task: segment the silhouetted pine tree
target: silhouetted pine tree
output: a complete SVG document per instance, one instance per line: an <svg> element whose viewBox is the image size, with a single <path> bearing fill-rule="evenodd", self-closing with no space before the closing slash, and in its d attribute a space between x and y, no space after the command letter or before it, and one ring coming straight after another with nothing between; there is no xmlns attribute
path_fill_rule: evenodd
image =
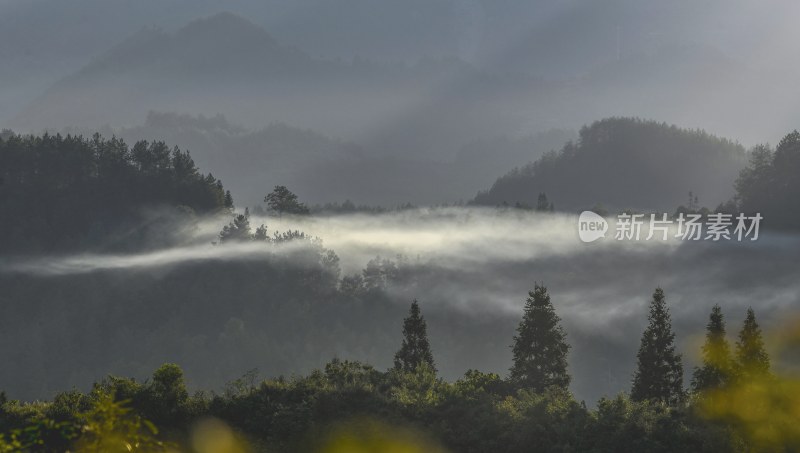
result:
<svg viewBox="0 0 800 453"><path fill-rule="evenodd" d="M233 220L228 225L224 226L219 234L220 242L223 243L227 241L242 241L251 240L253 237L251 233L251 228L249 222L249 209L246 208L245 213L234 216Z"/></svg>
<svg viewBox="0 0 800 453"><path fill-rule="evenodd" d="M683 398L683 369L681 361L681 355L676 353L674 343L675 334L672 332L670 315L665 300L664 293L661 288L657 288L654 293L648 317L649 323L642 336L640 348L637 356L638 360L637 369L634 374L631 397L634 401L655 400L670 404L675 404Z"/></svg>
<svg viewBox="0 0 800 453"><path fill-rule="evenodd" d="M234 207L234 203L233 198L230 191L229 190L225 192L224 201L224 206L227 208L232 210Z"/></svg>
<svg viewBox="0 0 800 453"><path fill-rule="evenodd" d="M514 336L513 353L513 365L510 371L510 380L519 387L541 392L549 387L554 386L566 389L572 379L567 371L567 354L571 346L566 343L566 334L560 324L560 319L555 312L546 288L537 284L526 300L523 318L517 329L518 335Z"/></svg>
<svg viewBox="0 0 800 453"><path fill-rule="evenodd" d="M746 318L739 334L739 338L736 345L736 359L735 370L738 378L746 381L755 378L769 376L770 362L769 356L765 350L760 328L756 321L754 312L752 308L748 308Z"/></svg>
<svg viewBox="0 0 800 453"><path fill-rule="evenodd" d="M419 304L416 299L412 302L408 318L404 318L403 332L403 340L400 350L395 354L394 363L395 369L408 372L415 371L418 366L422 364L426 364L435 370L434 362L427 335L426 322L420 312Z"/></svg>
<svg viewBox="0 0 800 453"><path fill-rule="evenodd" d="M307 206L303 203L299 202L297 195L291 192L286 186L277 185L272 192L265 196L264 201L268 205L269 209L281 216L283 213L299 215L304 215L309 213Z"/></svg>
<svg viewBox="0 0 800 453"><path fill-rule="evenodd" d="M706 341L702 348L703 360L702 366L695 368L691 384L694 391L698 391L722 387L728 383L732 374L732 361L730 348L726 336L724 317L719 305L713 306L706 329Z"/></svg>

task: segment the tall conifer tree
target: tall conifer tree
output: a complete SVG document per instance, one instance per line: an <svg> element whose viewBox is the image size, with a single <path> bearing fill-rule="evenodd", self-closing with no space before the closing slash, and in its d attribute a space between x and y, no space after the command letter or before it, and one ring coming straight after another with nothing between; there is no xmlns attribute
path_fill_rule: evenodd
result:
<svg viewBox="0 0 800 453"><path fill-rule="evenodd" d="M745 382L754 378L762 378L769 375L770 363L770 359L764 348L764 344L760 328L756 321L754 312L752 308L748 308L746 317L736 345L736 362L735 366L737 377L745 381Z"/></svg>
<svg viewBox="0 0 800 453"><path fill-rule="evenodd" d="M631 398L636 401L649 400L660 401L669 404L675 404L683 398L683 370L680 354L676 353L674 343L675 335L671 327L671 320L662 288L657 288L653 295L648 316L649 324L642 336L638 357L637 369L634 374Z"/></svg>
<svg viewBox="0 0 800 453"><path fill-rule="evenodd" d="M541 392L549 387L554 386L566 389L569 385L571 378L567 371L567 354L570 348L566 341L566 334L560 324L560 319L555 312L546 288L536 284L534 291L530 292L525 304L523 318L518 327L512 348L513 354L513 365L510 371L510 379L519 387Z"/></svg>
<svg viewBox="0 0 800 453"><path fill-rule="evenodd" d="M419 305L416 298L412 303L408 317L404 319L402 344L400 350L395 354L394 363L396 369L408 372L412 372L420 365L424 364L429 366L435 370L434 362L427 335L427 328L425 320L420 311Z"/></svg>
<svg viewBox="0 0 800 453"><path fill-rule="evenodd" d="M702 349L703 362L701 367L695 368L692 380L692 390L697 391L723 387L729 382L732 372L732 363L730 346L726 338L726 329L723 315L719 305L713 306L706 329L706 339Z"/></svg>
<svg viewBox="0 0 800 453"><path fill-rule="evenodd" d="M252 239L251 229L249 221L249 210L247 207L244 214L235 215L232 221L228 225L224 226L219 235L220 243L231 241L246 241Z"/></svg>

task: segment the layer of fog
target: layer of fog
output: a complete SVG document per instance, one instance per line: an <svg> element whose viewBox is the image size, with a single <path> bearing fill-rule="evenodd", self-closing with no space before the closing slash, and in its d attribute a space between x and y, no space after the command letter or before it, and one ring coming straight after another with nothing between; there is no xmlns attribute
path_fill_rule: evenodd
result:
<svg viewBox="0 0 800 453"><path fill-rule="evenodd" d="M731 335L738 330L746 308L752 306L766 332L800 312L800 284L796 260L800 253L800 236L763 231L757 241L614 241L613 228L607 237L591 244L579 242L576 216L539 214L524 211L451 208L411 210L377 215L350 215L302 219L250 217L253 226L265 223L270 231L298 229L318 237L340 257L343 276L358 272L376 255L402 262L415 272L414 285L388 287L399 305L418 297L429 320L430 337L441 375L454 380L470 367L505 373L510 363L509 345L528 290L537 282L546 284L573 346L570 361L575 394L590 401L628 389L639 338L646 323L647 304L656 285L666 290L680 349L685 355L688 381L711 306L718 302L726 313ZM62 275L108 270L131 272L149 269L154 272L200 260L253 260L285 249L258 243L211 245L225 219L203 221L191 245L152 253L122 256L90 255L3 260L0 271ZM390 365L392 351L386 350L375 356L347 349L336 352L342 358L370 360L380 367ZM308 371L308 361L299 360L283 373ZM244 370L227 370L231 377Z"/></svg>
<svg viewBox="0 0 800 453"><path fill-rule="evenodd" d="M321 240L322 246L337 252L343 274L359 273L370 259L377 257L392 258L403 257L417 263L424 263L462 271L483 269L489 263L539 261L557 258L578 257L585 253L595 253L599 250L673 248L679 245L678 240L642 242L616 242L609 239L590 246L579 241L576 228L577 216L565 214L541 214L523 210L468 207L406 209L378 214L361 214L302 216L249 216L251 227L265 226L269 234L296 230ZM130 254L99 254L85 253L73 255L36 257L8 257L0 262L0 271L54 275L65 275L106 270L119 270L176 265L190 261L256 259L302 246L300 241L268 245L260 241L219 243L219 233L230 218L221 216L203 219L185 230L190 236L183 245L161 250Z"/></svg>

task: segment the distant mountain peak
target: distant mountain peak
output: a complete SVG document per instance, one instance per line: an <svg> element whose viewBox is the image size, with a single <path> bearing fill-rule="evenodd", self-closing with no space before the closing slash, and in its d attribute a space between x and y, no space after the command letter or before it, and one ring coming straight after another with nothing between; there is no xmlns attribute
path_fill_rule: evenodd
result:
<svg viewBox="0 0 800 453"><path fill-rule="evenodd" d="M176 31L169 33L157 28L145 28L112 48L78 73L83 76L100 77L104 74L148 74L152 76L162 76L168 72L183 76L188 72L195 74L216 74L227 71L240 74L262 74L282 67L287 69L310 59L304 53L281 45L262 27L242 17L229 12L221 12L214 15L194 20Z"/></svg>
<svg viewBox="0 0 800 453"><path fill-rule="evenodd" d="M251 41L278 47L277 43L265 29L241 16L228 12L219 12L214 15L194 20L179 30L175 38L188 38L194 40L220 40L232 42L239 41Z"/></svg>

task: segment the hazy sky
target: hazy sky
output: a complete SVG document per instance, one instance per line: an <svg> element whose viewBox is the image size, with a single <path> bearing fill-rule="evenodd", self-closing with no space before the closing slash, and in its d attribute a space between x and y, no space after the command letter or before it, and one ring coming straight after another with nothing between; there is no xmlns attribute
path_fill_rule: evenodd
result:
<svg viewBox="0 0 800 453"><path fill-rule="evenodd" d="M0 2L0 55L5 60L0 72L0 124L11 121L56 80L71 74L145 26L156 26L172 32L194 19L229 10L261 26L281 43L307 52L311 57L326 59L364 57L377 61L413 63L424 57L457 57L491 73L521 72L556 80L580 80L579 85L544 109L531 98L528 109L493 97L493 115L502 110L517 117L519 133L530 133L554 127L572 129L608 115L641 116L689 127L701 127L750 145L766 141L775 142L800 120L799 94L794 82L798 75L798 32L794 24L800 6L791 0L758 2L730 1L551 0L521 1L436 0L432 1L301 0L169 1L78 0L67 2L51 0L13 1ZM285 120L298 127L324 127L306 103L299 112L281 104L284 113L242 105L241 111L198 92L162 104L128 105L132 112L154 108L194 114L226 113L237 121L247 119L249 125L263 126L274 120ZM406 92L402 97L414 102L397 104L387 95L386 102L356 103L346 106L354 121L377 120L361 128L397 128L413 136L401 119L424 107ZM31 123L37 130L43 127L57 129L72 125L69 115L52 115L43 123ZM119 111L99 111L96 117L114 126L133 125ZM440 93L452 80L437 88L421 84L418 92L439 103L453 102ZM322 132L336 132L344 139L364 138L372 134L354 134L356 126L340 126ZM342 100L319 93L317 108ZM132 82L121 80L113 90L121 91ZM134 102L136 96L119 98ZM376 96L365 90L360 96Z"/></svg>

